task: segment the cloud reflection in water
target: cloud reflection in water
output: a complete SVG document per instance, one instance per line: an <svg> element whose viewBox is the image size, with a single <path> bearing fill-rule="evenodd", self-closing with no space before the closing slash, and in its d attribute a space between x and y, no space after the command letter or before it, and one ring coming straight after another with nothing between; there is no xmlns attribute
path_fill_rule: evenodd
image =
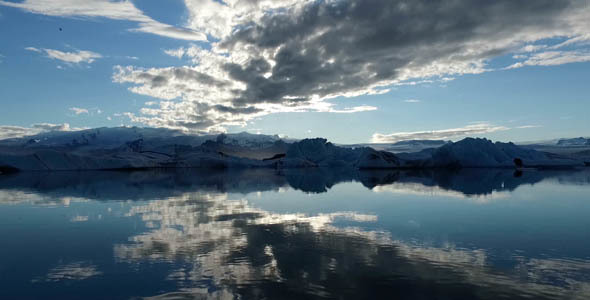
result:
<svg viewBox="0 0 590 300"><path fill-rule="evenodd" d="M177 291L164 291L152 298L174 299L195 297L212 298L303 298L326 297L334 298L383 297L410 299L444 297L462 299L534 298L543 299L587 299L590 295L590 261L582 258L570 259L566 257L529 257L512 252L513 265L500 267L495 264L491 249L474 247L470 248L456 246L452 241L439 245L423 240L402 240L377 225L383 221L380 213L361 213L347 209L338 210L328 213L277 212L256 206L251 197L265 191L292 193L296 190L312 193L326 192L341 182L358 181L369 191L419 195L434 198L441 196L462 197L484 204L498 195L510 195L521 184L535 184L548 180L581 185L588 173L563 172L531 173L515 178L510 170L473 171L443 174L432 172L340 172L332 174L324 170L316 170L314 174L294 171L285 174L272 171L245 170L238 172L213 173L203 177L198 174L173 172L121 173L99 172L53 175L18 174L0 178L0 194L19 197L0 197L7 204L19 204L19 199L26 203L43 204L43 199L133 200L125 217L138 219L147 226L124 241L113 243L113 253L116 265L132 265L139 269L151 264L167 264L165 278L177 286ZM98 266L88 263L72 263L51 269L44 281L63 280L82 280L102 274Z"/></svg>

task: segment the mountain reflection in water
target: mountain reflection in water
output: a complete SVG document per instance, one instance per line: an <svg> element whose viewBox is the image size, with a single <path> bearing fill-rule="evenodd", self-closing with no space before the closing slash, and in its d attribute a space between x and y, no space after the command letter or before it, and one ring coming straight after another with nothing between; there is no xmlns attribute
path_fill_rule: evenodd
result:
<svg viewBox="0 0 590 300"><path fill-rule="evenodd" d="M537 201L551 222L546 230L548 237L577 244L565 245L569 250L555 250L557 242L541 237L532 228L527 232L505 231L518 217L493 209L485 209L480 206L499 197L512 201L508 207L522 213L522 222L539 226L539 217L534 214L536 202L522 204L513 193L520 185L543 191L565 185L564 197L590 192L590 173L586 171L532 171L516 174L511 170L414 171L296 170L252 170L207 172L190 170L171 172L81 172L25 173L0 176L0 212L15 207L40 207L49 214L46 207L76 207L76 213L90 205L109 205L108 211L120 209L117 220L137 220L142 224L134 229L123 229L125 224L92 215L77 215L67 219L74 229L60 233L63 250L77 243L91 243L92 236L80 239L79 234L90 234L105 221L111 229L129 232L126 238L99 239L113 251L89 254L42 252L38 256L57 262L40 274L38 266L18 265L21 271L12 276L9 261L19 259L18 252L9 246L18 235L5 229L0 235L9 247L0 250L1 298L67 298L144 297L156 299L242 298L297 299L305 298L496 299L588 299L590 295L590 268L587 221L579 221L590 208L584 199L564 200L581 204L569 222L562 217L577 209L546 201ZM552 249L527 248L527 237ZM428 222L439 217L448 228L429 227ZM401 226L397 220L411 215L413 219ZM563 238L558 230L560 225L571 235ZM404 197L418 197L427 203L417 203ZM432 237L448 235L455 237L438 241ZM472 204L457 203L449 199L466 199ZM468 227L462 221L480 225Z"/></svg>

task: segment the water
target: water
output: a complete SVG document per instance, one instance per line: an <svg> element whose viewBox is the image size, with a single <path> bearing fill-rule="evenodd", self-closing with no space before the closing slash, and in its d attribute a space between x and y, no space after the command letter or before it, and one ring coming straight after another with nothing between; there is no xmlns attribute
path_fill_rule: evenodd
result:
<svg viewBox="0 0 590 300"><path fill-rule="evenodd" d="M24 173L0 176L0 298L109 299L151 298L156 299L300 299L305 298L380 299L590 299L590 171L527 171L515 174L512 170L466 170L459 172L362 172L346 170L294 170L277 173L271 170L252 170L224 172L186 170L177 172L80 172Z"/></svg>

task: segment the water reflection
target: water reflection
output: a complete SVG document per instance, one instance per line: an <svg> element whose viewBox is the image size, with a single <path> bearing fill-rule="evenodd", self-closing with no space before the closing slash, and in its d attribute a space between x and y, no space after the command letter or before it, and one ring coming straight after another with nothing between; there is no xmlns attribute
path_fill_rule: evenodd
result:
<svg viewBox="0 0 590 300"><path fill-rule="evenodd" d="M146 171L122 172L111 171L61 172L25 172L0 176L1 201L5 203L21 201L25 198L36 203L53 202L66 204L71 201L98 200L149 200L180 196L195 190L223 193L247 193L267 191L279 191L285 188L290 188L308 193L324 193L337 184L347 182L359 182L368 189L404 193L461 195L466 197L492 195L496 193L512 191L521 185L534 184L544 180L555 180L563 184L572 184L585 185L590 184L590 172L586 170L538 171L533 170L517 174L511 169L469 169L453 171L439 170L383 171L362 171L350 169L316 169L295 169L279 171L264 169L250 169L231 171L210 170Z"/></svg>
<svg viewBox="0 0 590 300"><path fill-rule="evenodd" d="M182 284L180 290L162 297L177 297L184 292L187 296L195 293L194 289L222 291L222 295L239 295L247 297L300 298L312 296L341 298L380 297L414 299L423 297L427 299L445 297L453 299L544 298L556 298L586 299L590 294L590 262L583 260L574 261L559 259L528 259L522 256L516 268L508 272L500 272L487 263L487 252L483 249L458 249L451 245L443 247L431 247L394 240L387 232L363 230L356 226L337 227L332 224L339 218L354 222L375 222L378 216L343 212L310 216L295 214L275 214L252 208L243 201L230 201L221 197L195 194L189 199L155 201L133 208L130 215L139 214L147 222L152 222L154 230L130 238L130 243L116 245L114 253L118 260L133 262L182 260L188 262L182 268L171 271L169 278Z"/></svg>
<svg viewBox="0 0 590 300"><path fill-rule="evenodd" d="M96 266L88 262L77 262L58 266L50 270L47 275L43 278L38 279L34 279L33 282L40 281L54 282L61 281L74 280L78 281L87 279L94 276L101 275L102 273L98 271Z"/></svg>
<svg viewBox="0 0 590 300"><path fill-rule="evenodd" d="M292 170L278 173L266 170L249 170L201 174L197 172L139 172L23 173L0 177L0 202L4 204L67 205L92 200L134 200L121 218L141 220L143 225L124 240L112 241L111 247L115 265L100 264L87 259L57 264L43 276L32 279L35 283L72 282L107 279L114 273L123 273L128 276L142 276L144 269L165 265L157 270L172 286L152 292L132 287L116 292L122 298L140 296L152 299L241 298L275 298L284 299L317 298L366 299L385 298L418 299L588 299L590 295L590 261L587 256L541 255L531 256L512 249L503 240L493 241L508 252L510 263L498 263L497 249L476 245L472 247L458 246L451 240L441 244L423 240L400 238L387 224L393 218L381 211L370 213L357 210L340 209L327 213L279 212L262 208L250 200L258 192L283 192L289 189L309 193L313 196L330 191L337 185L360 181L367 193L374 191L381 195L410 195L475 199L510 198L517 187L548 182L587 187L590 183L590 177L586 171L525 172L515 177L511 170L466 170L458 172L420 172L408 171L386 172L331 171L321 170ZM78 214L68 219L76 225L89 222L89 215ZM579 228L578 236L588 236L585 228ZM146 275L144 285L154 284ZM388 203L390 209L401 209ZM476 229L464 228L467 233Z"/></svg>

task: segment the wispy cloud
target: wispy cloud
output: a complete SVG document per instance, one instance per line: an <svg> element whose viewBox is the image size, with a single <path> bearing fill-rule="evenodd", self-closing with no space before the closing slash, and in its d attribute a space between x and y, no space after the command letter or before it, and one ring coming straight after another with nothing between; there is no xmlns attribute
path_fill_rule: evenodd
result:
<svg viewBox="0 0 590 300"><path fill-rule="evenodd" d="M65 52L53 49L41 48L30 47L26 47L25 50L31 51L39 53L45 53L47 57L53 59L72 64L89 63L94 63L95 59L102 58L101 54L90 51L80 50L76 50L72 52Z"/></svg>
<svg viewBox="0 0 590 300"><path fill-rule="evenodd" d="M0 5L19 8L31 13L53 16L75 18L106 18L116 20L124 20L138 23L138 27L129 30L131 31L148 33L178 39L197 41L207 41L207 36L203 33L185 28L179 28L159 22L145 15L141 10L137 9L131 1L82 0L26 0L22 2L14 2L0 1Z"/></svg>
<svg viewBox="0 0 590 300"><path fill-rule="evenodd" d="M457 138L457 137L472 136L508 130L508 127L494 125L489 123L477 123L475 124L471 124L463 127L447 129L427 131L405 132L386 134L377 133L373 134L371 142L375 143L393 143L405 140L443 140Z"/></svg>
<svg viewBox="0 0 590 300"><path fill-rule="evenodd" d="M361 106L349 107L342 109L337 109L331 108L325 111L325 112L336 113L353 113L371 111L377 110L378 108L374 106L363 105Z"/></svg>
<svg viewBox="0 0 590 300"><path fill-rule="evenodd" d="M89 113L88 109L80 108L76 107L72 107L68 109L73 112L77 115L84 114L89 114Z"/></svg>
<svg viewBox="0 0 590 300"><path fill-rule="evenodd" d="M521 129L525 129L536 128L540 128L544 126L541 125L521 125L523 126L518 126L514 128Z"/></svg>
<svg viewBox="0 0 590 300"><path fill-rule="evenodd" d="M586 62L590 61L590 51L574 50L571 51L550 51L540 52L535 54L531 56L515 56L514 58L520 59L525 58L526 60L512 64L504 69L513 69L522 67L527 66L552 66L573 63Z"/></svg>
<svg viewBox="0 0 590 300"><path fill-rule="evenodd" d="M71 131L80 130L80 128L71 128L69 124L67 123L60 124L44 123L37 123L39 124L34 124L32 125L32 129L34 129L42 131Z"/></svg>
<svg viewBox="0 0 590 300"><path fill-rule="evenodd" d="M525 46L524 46L519 50L516 52L536 52L540 50L544 49L548 47L547 45L527 45Z"/></svg>
<svg viewBox="0 0 590 300"><path fill-rule="evenodd" d="M68 110L72 112L76 115L86 114L89 115L99 115L103 113L103 112L100 108L96 107L91 108L71 107Z"/></svg>
<svg viewBox="0 0 590 300"><path fill-rule="evenodd" d="M417 103L421 102L420 100L416 99L406 99L408 100L404 100L403 102L410 103Z"/></svg>

